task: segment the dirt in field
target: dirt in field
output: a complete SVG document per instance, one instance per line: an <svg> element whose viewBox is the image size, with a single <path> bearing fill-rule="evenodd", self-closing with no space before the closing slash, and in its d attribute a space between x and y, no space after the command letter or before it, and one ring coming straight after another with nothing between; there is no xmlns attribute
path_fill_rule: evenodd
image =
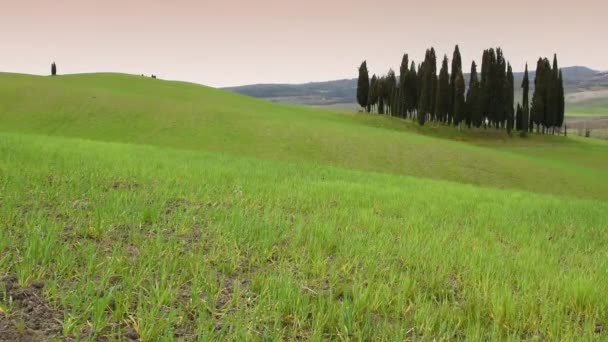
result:
<svg viewBox="0 0 608 342"><path fill-rule="evenodd" d="M80 333L78 338L71 336L67 337L63 335L63 328L64 312L53 307L43 297L44 282L38 281L32 282L26 287L21 287L15 275L0 276L0 318L0 342L16 342L72 341L83 340L106 341L110 340L102 336L96 336L88 328ZM122 341L139 341L139 335L133 328L122 325Z"/></svg>
<svg viewBox="0 0 608 342"><path fill-rule="evenodd" d="M10 303L10 310L7 312L0 312L0 341L46 341L60 339L62 335L62 323L64 316L62 312L51 307L42 297L43 282L33 282L27 287L21 287L18 282L16 276L5 276L0 279L0 297L3 303Z"/></svg>

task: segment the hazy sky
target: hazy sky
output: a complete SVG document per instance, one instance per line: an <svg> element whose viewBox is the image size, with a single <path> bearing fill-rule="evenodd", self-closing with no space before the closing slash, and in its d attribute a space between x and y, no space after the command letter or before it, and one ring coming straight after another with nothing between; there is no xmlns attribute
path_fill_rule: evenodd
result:
<svg viewBox="0 0 608 342"><path fill-rule="evenodd" d="M608 0L515 0L503 1L481 0L442 1L434 0L332 0L197 0L3 0L0 9L0 70L41 74L47 74L54 59L61 73L108 71L155 74L162 78L185 80L216 86L277 82L304 82L356 77L357 67L366 58L372 72L383 73L390 67L398 69L402 54L407 51L416 62L423 58L425 49L432 44L441 58L446 52L450 57L456 42L460 45L467 71L472 59L480 60L483 48L500 45L516 70L522 70L526 61L534 65L537 58L558 53L561 66L582 65L608 71Z"/></svg>

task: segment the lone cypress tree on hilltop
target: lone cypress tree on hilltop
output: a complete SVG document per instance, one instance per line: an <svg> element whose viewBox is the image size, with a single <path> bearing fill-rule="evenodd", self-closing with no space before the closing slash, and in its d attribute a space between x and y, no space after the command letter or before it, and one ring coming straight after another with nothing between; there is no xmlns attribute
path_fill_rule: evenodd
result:
<svg viewBox="0 0 608 342"><path fill-rule="evenodd" d="M57 74L57 67L55 62L53 62L51 66L51 74L52 76L56 76Z"/></svg>
<svg viewBox="0 0 608 342"><path fill-rule="evenodd" d="M361 65L359 69L359 75L357 89L357 100L360 106L368 110L369 91L370 85L369 80L369 76L366 61L364 61Z"/></svg>

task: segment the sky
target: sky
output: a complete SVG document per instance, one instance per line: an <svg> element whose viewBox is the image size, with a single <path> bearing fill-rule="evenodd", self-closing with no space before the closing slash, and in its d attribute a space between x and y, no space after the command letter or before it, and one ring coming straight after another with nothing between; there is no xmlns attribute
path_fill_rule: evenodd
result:
<svg viewBox="0 0 608 342"><path fill-rule="evenodd" d="M583 65L599 70L608 70L608 0L512 0L508 1L478 0L443 1L435 0L220 0L0 0L0 71L40 74L49 74L51 61L56 61L60 74L104 71L152 74L164 79L184 80L218 87L257 83L297 83L357 77L358 66L365 58L371 73L385 74L390 67L398 70L402 55L407 52L416 63L422 60L427 47L434 46L440 59L445 54L451 57L455 44L459 44L465 70L469 70L472 59L479 61L484 48L500 46L516 71L521 71L527 61L534 67L538 57L557 54L561 66Z"/></svg>

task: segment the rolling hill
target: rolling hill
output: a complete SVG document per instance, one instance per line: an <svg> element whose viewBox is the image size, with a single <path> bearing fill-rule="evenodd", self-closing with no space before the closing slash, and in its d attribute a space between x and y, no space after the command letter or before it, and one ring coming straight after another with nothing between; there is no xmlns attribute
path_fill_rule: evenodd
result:
<svg viewBox="0 0 608 342"><path fill-rule="evenodd" d="M424 126L393 118L274 103L203 86L121 74L89 74L47 77L2 73L0 77L0 333L15 339L206 340L323 340L532 339L567 340L605 339L608 325L607 271L608 171L608 142L592 139L533 135L525 139L490 130L459 131L445 126Z"/></svg>

